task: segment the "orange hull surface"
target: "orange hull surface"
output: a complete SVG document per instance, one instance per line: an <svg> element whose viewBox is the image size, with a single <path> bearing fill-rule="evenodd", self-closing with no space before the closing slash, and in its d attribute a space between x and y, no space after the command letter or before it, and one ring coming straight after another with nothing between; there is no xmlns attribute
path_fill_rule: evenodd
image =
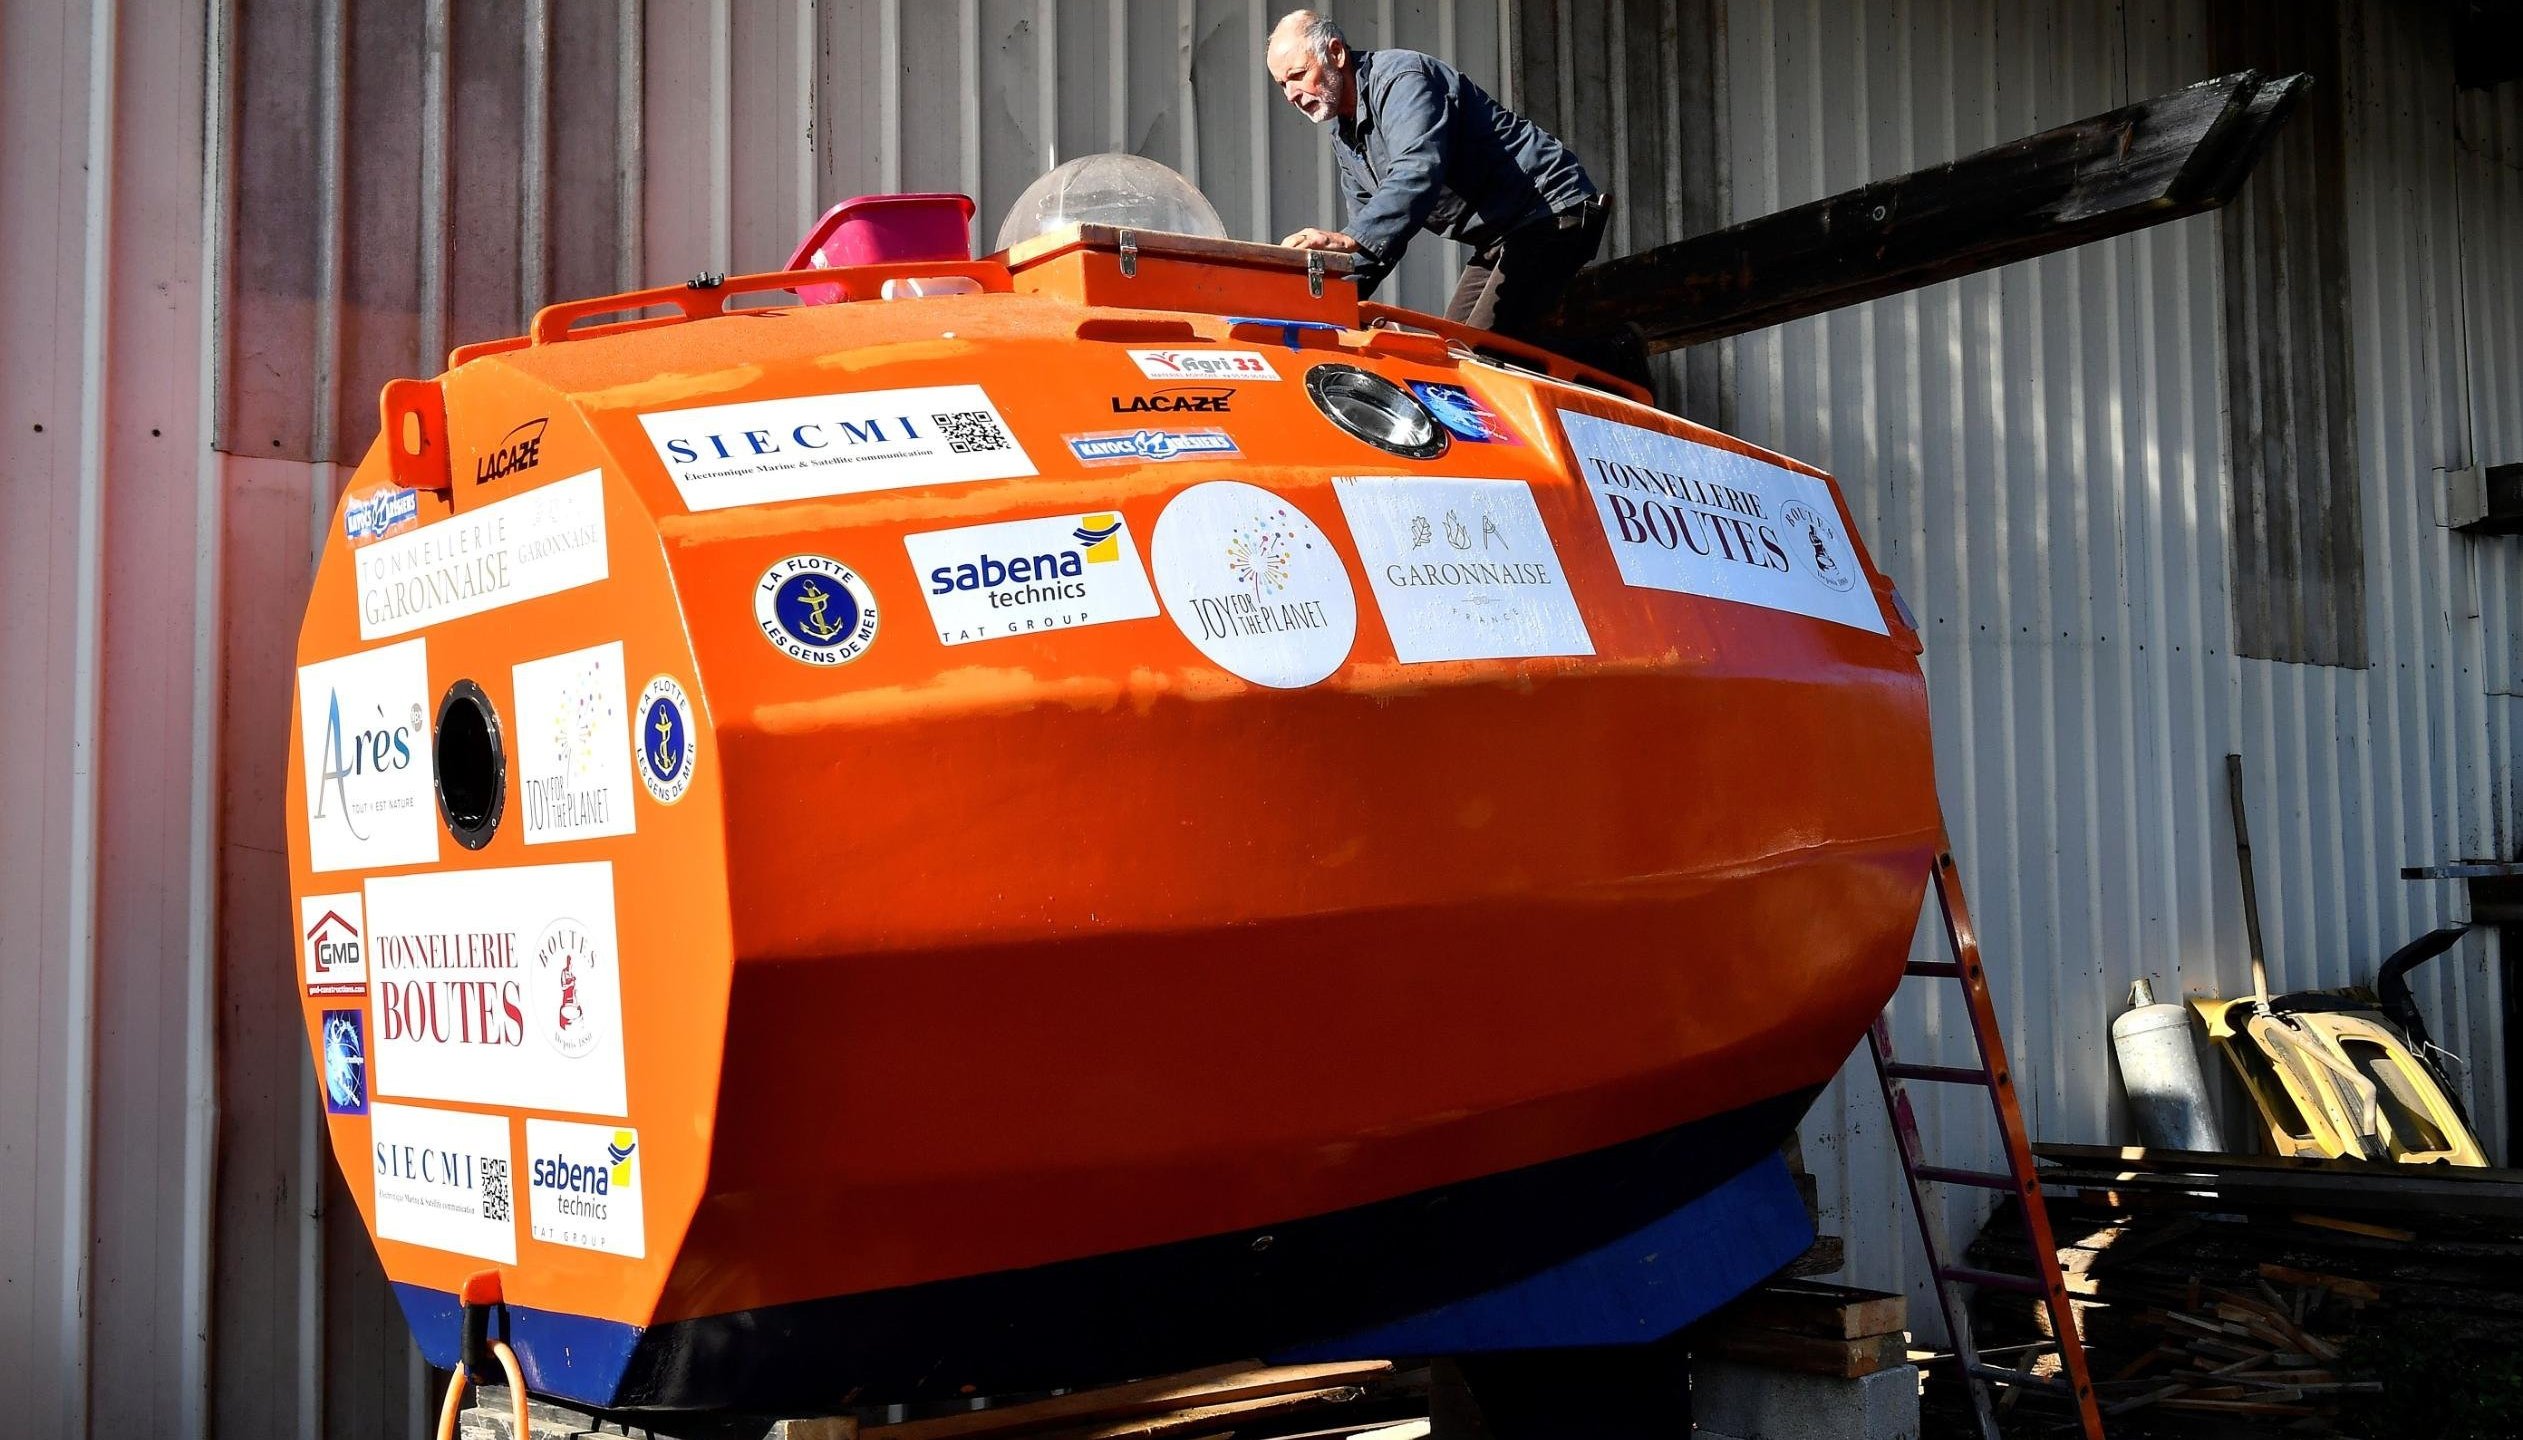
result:
<svg viewBox="0 0 2523 1440"><path fill-rule="evenodd" d="M303 624L288 803L306 1020L337 1158L433 1358L466 1277L496 1270L535 1386L594 1402L672 1408L821 1398L680 1327L880 1296L897 1331L936 1288L1228 1240L1253 1255L1308 1218L1352 1215L1759 1111L1771 1146L1890 994L1911 938L1936 821L1918 643L1827 477L1609 391L1481 360L1434 334L1369 327L1344 280L1321 298L1273 252L1117 257L1086 239L947 269L979 292L884 301L860 275L849 303L735 312L570 332L571 313L386 396L387 434L349 485ZM1444 427L1425 459L1371 443L1337 422L1342 385L1410 396ZM1354 1326L1446 1299L1442 1286L1343 1311Z"/></svg>

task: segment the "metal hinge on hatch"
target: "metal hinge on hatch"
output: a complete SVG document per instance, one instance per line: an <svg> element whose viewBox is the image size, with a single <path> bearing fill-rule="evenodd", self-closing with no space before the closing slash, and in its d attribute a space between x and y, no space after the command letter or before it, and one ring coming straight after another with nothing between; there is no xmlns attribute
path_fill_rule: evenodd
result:
<svg viewBox="0 0 2523 1440"><path fill-rule="evenodd" d="M1325 261L1323 251L1307 251L1307 269L1310 295L1315 298L1320 298L1324 295L1325 273Z"/></svg>
<svg viewBox="0 0 2523 1440"><path fill-rule="evenodd" d="M1138 268L1138 248L1135 232L1129 229L1121 229L1119 233L1120 272L1126 278L1135 278Z"/></svg>

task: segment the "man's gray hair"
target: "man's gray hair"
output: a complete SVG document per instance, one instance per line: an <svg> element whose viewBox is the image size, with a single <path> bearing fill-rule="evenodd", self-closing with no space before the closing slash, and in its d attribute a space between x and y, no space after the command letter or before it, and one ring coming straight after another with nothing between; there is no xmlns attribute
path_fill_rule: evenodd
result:
<svg viewBox="0 0 2523 1440"><path fill-rule="evenodd" d="M1283 31L1302 21L1299 33L1311 56L1319 63L1329 64L1331 47L1334 42L1349 45L1344 30L1336 21L1308 10L1298 10L1282 17L1275 29Z"/></svg>

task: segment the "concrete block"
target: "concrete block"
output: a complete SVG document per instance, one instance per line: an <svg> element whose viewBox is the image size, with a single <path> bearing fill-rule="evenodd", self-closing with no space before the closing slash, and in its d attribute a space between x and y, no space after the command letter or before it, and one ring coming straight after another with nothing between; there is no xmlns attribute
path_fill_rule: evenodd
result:
<svg viewBox="0 0 2523 1440"><path fill-rule="evenodd" d="M1703 1440L1918 1440L1920 1435L1919 1376L1915 1366L1901 1365L1851 1380L1768 1369L1710 1357L1696 1357L1693 1366L1692 1413Z"/></svg>

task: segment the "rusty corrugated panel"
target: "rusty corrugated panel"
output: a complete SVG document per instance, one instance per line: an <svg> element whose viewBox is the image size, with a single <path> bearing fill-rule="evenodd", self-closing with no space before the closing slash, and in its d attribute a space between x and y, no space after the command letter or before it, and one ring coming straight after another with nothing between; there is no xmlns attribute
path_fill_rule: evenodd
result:
<svg viewBox="0 0 2523 1440"><path fill-rule="evenodd" d="M2353 389L2355 359L2345 244L2344 85L2337 0L2217 0L2208 8L2211 69L2311 74L2315 86L2219 222L2228 377L2229 456L2233 474L2235 642L2240 654L2278 660L2361 667L2366 663L2364 532Z"/></svg>

